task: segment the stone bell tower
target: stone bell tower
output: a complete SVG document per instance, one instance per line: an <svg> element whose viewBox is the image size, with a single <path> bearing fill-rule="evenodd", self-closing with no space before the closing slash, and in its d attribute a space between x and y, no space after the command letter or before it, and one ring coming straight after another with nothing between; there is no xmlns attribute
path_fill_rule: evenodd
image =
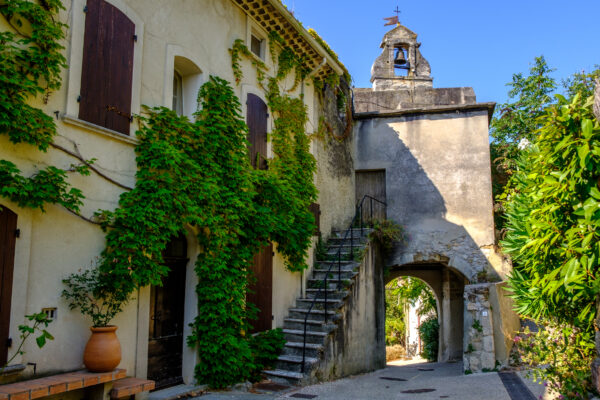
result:
<svg viewBox="0 0 600 400"><path fill-rule="evenodd" d="M432 88L432 84L431 71L430 66L426 59L421 55L419 48L421 44L417 40L417 34L402 25L398 24L398 26L385 34L380 47L383 49L381 54L375 61L372 67L371 74L371 80L374 90L386 90L409 89L420 87Z"/></svg>

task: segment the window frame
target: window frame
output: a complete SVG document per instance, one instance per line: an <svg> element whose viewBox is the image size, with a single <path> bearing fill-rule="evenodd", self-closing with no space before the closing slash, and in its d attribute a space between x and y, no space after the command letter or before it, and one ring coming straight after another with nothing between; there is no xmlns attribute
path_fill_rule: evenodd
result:
<svg viewBox="0 0 600 400"><path fill-rule="evenodd" d="M65 110L61 121L75 126L82 127L89 132L100 134L121 140L129 143L136 142L135 133L140 127L136 118L130 125L129 135L79 119L79 99L81 88L81 78L83 62L85 27L86 14L84 10L88 0L72 0L72 16L70 29L71 39L68 56L67 91ZM140 114L141 110L141 73L144 39L144 21L122 0L105 0L125 14L135 25L135 32L137 39L134 45L133 64L131 111L131 115Z"/></svg>

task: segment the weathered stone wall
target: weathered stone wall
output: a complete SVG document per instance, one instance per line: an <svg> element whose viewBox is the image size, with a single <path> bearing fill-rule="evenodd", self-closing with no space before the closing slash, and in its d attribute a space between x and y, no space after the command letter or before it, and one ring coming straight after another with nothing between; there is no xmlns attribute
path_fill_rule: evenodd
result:
<svg viewBox="0 0 600 400"><path fill-rule="evenodd" d="M462 87L460 88L417 88L413 90L392 90L378 91L368 88L358 88L354 89L354 98L355 112L358 113L373 112L371 113L399 110L423 108L427 107L438 106L476 104L476 97L472 88L468 87Z"/></svg>
<svg viewBox="0 0 600 400"><path fill-rule="evenodd" d="M464 329L464 348L463 367L465 371L478 372L485 370L493 370L496 366L496 362L494 336L494 323L491 310L490 297L491 284L465 285L464 300L465 300Z"/></svg>
<svg viewBox="0 0 600 400"><path fill-rule="evenodd" d="M491 305L493 324L496 359L502 366L508 365L510 353L513 345L513 339L516 334L521 328L520 319L518 315L514 312L514 300L509 297L508 286L507 282L500 282L492 284L490 291L489 301Z"/></svg>
<svg viewBox="0 0 600 400"><path fill-rule="evenodd" d="M337 322L339 327L327 339L325 345L325 355L319 365L312 370L312 375L307 379L313 382L331 380L358 373L362 373L386 367L385 352L385 302L383 272L383 262L378 248L372 242L368 247L360 267L348 301L341 310L342 316Z"/></svg>
<svg viewBox="0 0 600 400"><path fill-rule="evenodd" d="M463 359L464 363L464 369L474 372L479 372L507 365L510 351L513 344L512 338L520 330L520 321L518 315L513 311L514 303L508 295L506 281L497 283L485 283L465 286L464 293L464 337L463 341L464 351Z"/></svg>
<svg viewBox="0 0 600 400"><path fill-rule="evenodd" d="M477 282L478 274L497 279L504 276L506 272L502 263L492 265L490 261L494 243L494 224L492 214L491 174L488 135L488 109L484 105L478 110L456 110L452 112L433 114L426 113L359 119L354 130L356 154L355 165L356 170L386 170L387 217L400 224L405 230L407 241L403 247L397 247L391 257L386 261L388 265L399 265L422 262L440 262L453 268L469 280Z"/></svg>

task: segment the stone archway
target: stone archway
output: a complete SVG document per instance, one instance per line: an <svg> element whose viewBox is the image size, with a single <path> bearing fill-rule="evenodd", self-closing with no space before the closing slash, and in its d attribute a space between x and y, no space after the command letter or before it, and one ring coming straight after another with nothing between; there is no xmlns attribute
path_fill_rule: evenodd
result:
<svg viewBox="0 0 600 400"><path fill-rule="evenodd" d="M425 282L432 290L436 298L438 311L438 320L440 324L438 362L462 360L463 350L463 327L464 315L463 298L464 288L468 281L463 274L444 264L437 262L429 263L413 263L390 267L385 279L386 283L398 277L415 277Z"/></svg>

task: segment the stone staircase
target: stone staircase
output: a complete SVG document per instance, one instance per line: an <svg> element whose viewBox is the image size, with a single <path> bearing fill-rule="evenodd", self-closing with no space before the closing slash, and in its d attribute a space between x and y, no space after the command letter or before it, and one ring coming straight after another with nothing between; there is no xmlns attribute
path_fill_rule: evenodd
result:
<svg viewBox="0 0 600 400"><path fill-rule="evenodd" d="M301 385L314 381L315 370L324 357L326 347L330 344L338 329L343 329L337 325L343 308L347 304L364 255L368 244L368 234L372 230L365 228L361 233L361 229L353 229L353 254L351 254L350 232L344 242L343 237L347 231L333 231L325 247L326 251L318 257L307 285L305 298L298 298L295 307L289 309L289 314L284 320L283 332L287 341L281 354L276 362L275 369L264 371L267 377L275 381L295 385ZM302 363L304 328L304 320L307 314L306 351L304 374L302 371ZM340 250L341 266L341 274L338 280L337 251ZM327 322L325 322L325 302L327 302ZM328 277L326 290L324 287L326 274ZM309 311L311 305L316 297L314 307ZM328 271L333 261L335 265ZM325 289L328 293L325 301Z"/></svg>

